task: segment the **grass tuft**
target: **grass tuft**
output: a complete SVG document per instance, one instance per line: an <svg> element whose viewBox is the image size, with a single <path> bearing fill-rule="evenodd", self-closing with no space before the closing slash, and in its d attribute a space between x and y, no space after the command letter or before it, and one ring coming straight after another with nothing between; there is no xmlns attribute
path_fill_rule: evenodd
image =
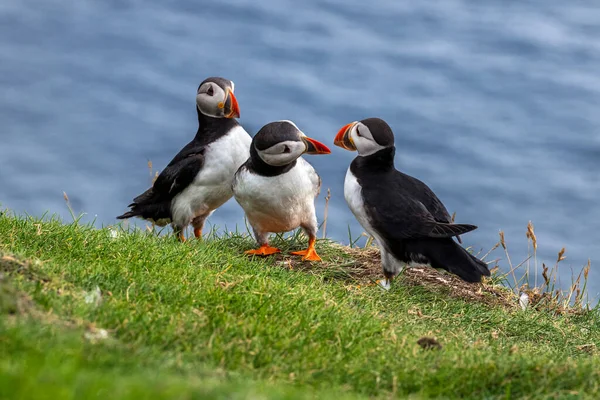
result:
<svg viewBox="0 0 600 400"><path fill-rule="evenodd" d="M562 286L560 282L559 264L566 259L566 249L561 247L553 267L549 268L546 264L542 263L541 279L538 284L538 277L537 238L535 234L533 223L529 221L526 232L526 237L528 241L528 254L525 260L514 266L511 260L503 231L499 232L499 240L492 250L502 246L510 270L502 275L496 267L492 281L502 284L511 289L515 296L526 295L528 305L537 309L558 313L577 313L589 311L590 307L587 286L591 264L590 260L581 269L578 273L571 271L571 283L567 286ZM533 259L533 273L531 269L531 259ZM507 278L512 275L512 282ZM518 272L520 277L516 278Z"/></svg>

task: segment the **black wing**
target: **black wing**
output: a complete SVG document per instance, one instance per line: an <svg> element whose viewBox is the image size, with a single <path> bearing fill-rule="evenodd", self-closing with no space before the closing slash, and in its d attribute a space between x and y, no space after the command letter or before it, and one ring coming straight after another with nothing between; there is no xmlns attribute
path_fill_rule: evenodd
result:
<svg viewBox="0 0 600 400"><path fill-rule="evenodd" d="M135 216L139 216L156 219L161 218L170 217L169 205L171 200L178 194L191 184L204 164L204 155L205 147L196 145L193 141L182 149L159 175L151 188L135 198L129 206L132 210L116 218L130 218Z"/></svg>
<svg viewBox="0 0 600 400"><path fill-rule="evenodd" d="M152 190L157 196L164 200L173 198L191 184L194 179L204 164L204 156L205 146L197 146L194 142L190 142L177 154L159 175L153 185Z"/></svg>
<svg viewBox="0 0 600 400"><path fill-rule="evenodd" d="M448 238L469 232L477 228L473 225L445 223L436 221L432 215L422 203L401 190L397 190L385 198L380 197L377 201L365 201L365 208L375 228L385 237L390 240L401 240L423 238Z"/></svg>
<svg viewBox="0 0 600 400"><path fill-rule="evenodd" d="M439 222L450 223L452 222L452 218L443 204L431 189L424 183L418 179L398 171L396 172L401 175L403 180L403 185L409 193L422 203L431 214L435 220Z"/></svg>
<svg viewBox="0 0 600 400"><path fill-rule="evenodd" d="M207 146L199 144L195 141L192 141L186 145L170 162L167 167L173 166L182 161L190 157L201 155L203 156Z"/></svg>
<svg viewBox="0 0 600 400"><path fill-rule="evenodd" d="M171 199L181 192L191 184L202 167L204 162L204 156L200 154L192 154L176 163L165 168L158 177L153 186L153 191L160 193L161 197L166 197Z"/></svg>
<svg viewBox="0 0 600 400"><path fill-rule="evenodd" d="M447 223L453 223L451 216L441 201L429 187L423 182L416 178L398 171L396 171L404 181L404 186L426 207L436 221ZM459 243L462 243L460 236L456 236Z"/></svg>

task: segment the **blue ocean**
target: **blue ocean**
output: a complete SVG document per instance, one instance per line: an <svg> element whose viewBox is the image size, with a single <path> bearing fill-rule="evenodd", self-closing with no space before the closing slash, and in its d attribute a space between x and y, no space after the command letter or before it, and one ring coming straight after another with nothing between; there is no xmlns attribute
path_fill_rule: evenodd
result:
<svg viewBox="0 0 600 400"><path fill-rule="evenodd" d="M502 229L514 265L528 257L526 226L532 220L538 243L538 262L554 265L559 250L565 246L567 259L560 263L562 286L570 284L570 277L591 259L590 298L597 298L600 291L600 230L600 5L593 2L525 1L516 2L451 0L422 2L389 0L369 3L357 0L255 1L91 1L3 0L0 7L0 204L17 212L40 216L47 211L71 220L62 193L66 192L76 213L86 213L83 221L95 221L98 226L113 225L132 198L150 186L149 162L159 171L196 133L195 92L200 81L209 76L221 76L235 81L243 126L253 135L266 122L290 118L308 135L332 147L330 156L306 156L323 178L323 190L316 204L322 219L327 189L331 189L326 236L345 243L363 232L343 200L343 179L354 154L332 146L333 138L343 124L369 117L385 118L396 134L396 167L426 182L456 216L456 221L478 225L478 230L463 236L464 244L486 253L496 242ZM209 224L224 230L245 230L242 210L232 199L209 219ZM505 270L509 267L501 248L490 255Z"/></svg>

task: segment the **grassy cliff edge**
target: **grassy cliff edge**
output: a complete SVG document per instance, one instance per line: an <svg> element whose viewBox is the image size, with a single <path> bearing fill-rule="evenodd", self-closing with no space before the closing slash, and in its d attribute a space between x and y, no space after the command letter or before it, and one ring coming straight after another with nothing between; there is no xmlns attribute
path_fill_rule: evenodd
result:
<svg viewBox="0 0 600 400"><path fill-rule="evenodd" d="M179 243L172 237L155 236L143 231L119 232L113 230L4 214L0 219L0 398L20 399L63 398L295 398L434 397L495 398L598 398L600 394L600 362L595 352L600 342L600 320L597 310L560 314L530 309L523 311L490 285L475 286L469 295L461 295L462 287L447 275L421 277L419 270L406 273L388 293L371 283L361 259L374 258L368 251L349 250L325 240L318 243L324 265L303 264L295 258L247 258L242 251L254 246L249 238L238 236ZM297 240L281 240L275 243L285 251L302 249Z"/></svg>

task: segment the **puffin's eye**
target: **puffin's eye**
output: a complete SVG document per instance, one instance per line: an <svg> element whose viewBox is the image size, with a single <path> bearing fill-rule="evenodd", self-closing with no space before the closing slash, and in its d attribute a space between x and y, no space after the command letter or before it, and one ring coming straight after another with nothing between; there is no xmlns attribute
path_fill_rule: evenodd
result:
<svg viewBox="0 0 600 400"><path fill-rule="evenodd" d="M356 127L356 132L357 136L361 137L362 135L360 133L359 126Z"/></svg>
<svg viewBox="0 0 600 400"><path fill-rule="evenodd" d="M291 152L290 148L286 145L284 147L283 153L289 153Z"/></svg>
<svg viewBox="0 0 600 400"><path fill-rule="evenodd" d="M213 96L214 92L214 90L212 86L209 86L208 91L207 89L207 93L209 96Z"/></svg>

